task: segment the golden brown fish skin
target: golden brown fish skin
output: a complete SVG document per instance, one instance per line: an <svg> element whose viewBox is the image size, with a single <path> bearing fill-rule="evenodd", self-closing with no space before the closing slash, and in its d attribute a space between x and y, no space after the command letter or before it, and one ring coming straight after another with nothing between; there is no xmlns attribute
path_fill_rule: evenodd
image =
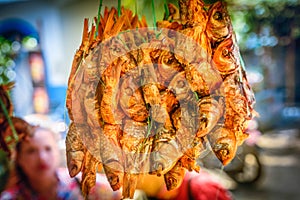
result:
<svg viewBox="0 0 300 200"><path fill-rule="evenodd" d="M212 5L209 9L208 14L208 19L205 32L212 46L215 47L218 43L226 38L232 34L232 27L230 19L228 12L226 8L226 4L222 1L218 1Z"/></svg>
<svg viewBox="0 0 300 200"><path fill-rule="evenodd" d="M156 26L159 28L163 28L170 29L178 31L183 29L183 26L180 21L172 21L174 22L166 21L157 21Z"/></svg>
<svg viewBox="0 0 300 200"><path fill-rule="evenodd" d="M126 58L127 51L128 51L124 45L124 43L121 38L117 37L112 37L107 40L103 42L102 42L100 47L101 49L101 53L98 57L99 61L98 70L102 80L106 86L105 82L111 80L105 80L109 78L106 76L113 76L117 74L112 74L110 73L116 73L111 71L113 70L107 68L116 68L119 70L118 68L123 68L123 64L127 61L131 64L132 64L132 60L126 60L128 59L123 57L125 56ZM114 67L118 65L120 67ZM111 84L113 83L108 83Z"/></svg>
<svg viewBox="0 0 300 200"><path fill-rule="evenodd" d="M87 118L87 114L84 108L84 104L83 100L85 96L86 90L87 85L90 83L84 82L84 70L80 69L76 74L76 75L72 81L70 86L68 86L66 104L68 110L69 116L71 121L75 121L77 123L83 123L85 122Z"/></svg>
<svg viewBox="0 0 300 200"><path fill-rule="evenodd" d="M172 30L178 31L183 29L183 22L185 22L185 19L181 19L181 13L183 12L180 12L179 8L177 8L174 4L170 3L168 5L169 13L169 15L167 19L166 16L165 16L163 21L158 21L156 22L156 26L159 28L164 28Z"/></svg>
<svg viewBox="0 0 300 200"><path fill-rule="evenodd" d="M145 103L141 89L135 81L133 77L129 75L130 76L123 76L121 81L120 94L120 100L119 98L120 105L125 114L130 118L136 121L141 122L145 122L149 116L149 113Z"/></svg>
<svg viewBox="0 0 300 200"><path fill-rule="evenodd" d="M151 106L154 105L159 105L160 103L159 91L157 87L158 79L157 81L156 73L149 54L150 49L144 49L143 52L143 61L140 63L141 67L142 86L145 102Z"/></svg>
<svg viewBox="0 0 300 200"><path fill-rule="evenodd" d="M122 152L120 146L121 146L119 141L122 135L121 125L109 124L105 123L102 132L98 135L100 135L100 156L103 164L103 168L106 175L108 181L111 187L114 191L118 190L122 187L123 183L124 165L123 157Z"/></svg>
<svg viewBox="0 0 300 200"><path fill-rule="evenodd" d="M154 143L152 151L155 151L152 161L156 167L160 165L158 174L165 173L159 171L162 170L167 166L171 164L169 162L166 158L167 162L165 165L163 162L164 158L163 157L161 162L159 156L163 155L162 156L162 157L166 156L168 153L168 145L170 149L176 146L178 147L178 142L177 142L175 137L174 137L176 133L171 120L169 113L167 113L164 123L158 123L154 121L150 121L150 127L151 131L150 134L154 136L153 137ZM176 157L181 153L177 152L174 154L174 158L178 158ZM165 109L166 111L166 107L162 107Z"/></svg>
<svg viewBox="0 0 300 200"><path fill-rule="evenodd" d="M98 144L100 144L100 134L101 132L99 127L95 127L97 128L90 128L90 132L87 132L81 133L83 136L83 142L87 149L93 156L98 162L98 163L102 163L100 152L100 147L99 145L95 145L95 143ZM100 165L97 167L101 169L101 165Z"/></svg>
<svg viewBox="0 0 300 200"><path fill-rule="evenodd" d="M179 32L183 34L188 37L182 37L178 38L177 43L176 53L176 57L180 62L180 58L178 58L178 55L182 56L186 60L190 63L199 63L205 60L209 63L211 59L210 55L212 55L212 49L208 39L204 31L205 31L205 27L199 25L199 26L185 28ZM193 50L194 53L190 53L190 49L194 49Z"/></svg>
<svg viewBox="0 0 300 200"><path fill-rule="evenodd" d="M135 55L136 57L140 56L135 54L139 54L139 52L140 51L136 50L131 52L125 55L120 57L119 59L121 60L120 62L122 66L121 73L121 77L125 75L126 76L130 75L131 76L135 79L139 79L139 73L138 64L139 64L138 60L136 60ZM140 58L136 58L138 59Z"/></svg>
<svg viewBox="0 0 300 200"><path fill-rule="evenodd" d="M166 187L168 191L177 189L178 188L179 188L183 181L186 171L186 170L182 165L181 161L178 161L174 167L165 174L164 175L164 179Z"/></svg>
<svg viewBox="0 0 300 200"><path fill-rule="evenodd" d="M122 171L117 170L113 167L108 167L112 165L116 165L119 166L120 164L121 163L114 161L112 161L109 163L109 166L108 165L103 165L103 168L107 179L113 191L116 191L123 187L123 178L124 172Z"/></svg>
<svg viewBox="0 0 300 200"><path fill-rule="evenodd" d="M235 157L237 148L237 144L234 130L220 126L214 130L207 136L213 151L218 159L221 161L224 166L230 163L233 158Z"/></svg>
<svg viewBox="0 0 300 200"><path fill-rule="evenodd" d="M68 88L66 94L66 107L68 111L69 118L73 121L74 119L73 113L81 113L83 109L82 107L83 107L82 103L80 100L80 95L76 94L78 91L78 87L75 88L75 80L73 79L71 81L69 77L69 81ZM77 81L76 82L80 82L77 80L83 80L83 73L82 71L76 76ZM83 120L84 119L82 115L81 120ZM76 83L79 84L81 83ZM78 78L79 77L81 78Z"/></svg>
<svg viewBox="0 0 300 200"><path fill-rule="evenodd" d="M84 50L88 44L89 33L88 28L88 19L85 19L84 22L82 41L80 46L78 50L76 52L74 56L74 58L72 64L71 70L68 81L68 85L69 87L71 83L77 70L80 65L80 63L84 55Z"/></svg>
<svg viewBox="0 0 300 200"><path fill-rule="evenodd" d="M161 93L161 108L165 111L166 115L164 116L164 120L158 123L155 121L148 122L148 126L150 122L150 133L153 137L153 147L151 155L150 173L155 174L159 176L165 173L172 168L175 163L172 163L172 159L177 160L182 155L178 148L179 147L175 137L175 131L169 114L171 110L175 109L176 105L178 105L178 102L173 93L169 90L165 90L165 91ZM173 154L169 160L168 156L172 152ZM170 96L170 99L165 98Z"/></svg>
<svg viewBox="0 0 300 200"><path fill-rule="evenodd" d="M121 66L118 62L114 63L107 68L102 76L102 80L105 86L103 93L102 100L100 104L100 106L101 116L104 122L111 124L121 124L123 116L117 115L116 113L120 112L118 105L118 96L119 82L121 70Z"/></svg>
<svg viewBox="0 0 300 200"><path fill-rule="evenodd" d="M188 10L187 5L186 1L187 3L187 0L179 0L178 2L179 6L180 16L181 21L184 22L187 20Z"/></svg>
<svg viewBox="0 0 300 200"><path fill-rule="evenodd" d="M179 158L182 154L180 150L179 142L176 140L175 135L175 130L172 124L169 114L167 114L166 118L164 123L157 123L152 121L150 127L151 125L151 134L153 134L153 143L154 141L151 157L151 163L152 163L150 167L151 171L151 173L155 174L155 173L159 176L165 173L169 170L174 166L176 162L172 163L172 160L178 160ZM173 154L169 157L171 158L167 158L168 154L169 156L172 150Z"/></svg>
<svg viewBox="0 0 300 200"><path fill-rule="evenodd" d="M146 85L144 85L142 89L143 91L143 96L147 105L149 105L149 113L152 119L160 123L164 123L167 116L167 113L165 109L161 106L161 102L160 93L158 88L156 84L152 83Z"/></svg>
<svg viewBox="0 0 300 200"><path fill-rule="evenodd" d="M83 80L84 83L88 83L95 82L99 81L100 78L98 70L98 56L100 47L98 46L96 46L92 51L91 49L91 53L84 58L83 58L80 68L84 68L82 70L84 71Z"/></svg>
<svg viewBox="0 0 300 200"><path fill-rule="evenodd" d="M213 68L208 62L204 60L203 62L197 63L193 63L186 65L185 69L186 77L187 80L192 91L197 93L200 98L206 96L214 94L216 89L220 86L222 82L222 78L219 74L218 71Z"/></svg>
<svg viewBox="0 0 300 200"><path fill-rule="evenodd" d="M119 189L121 188L123 184L124 164L124 160L122 151L119 144L119 141L115 141L118 136L121 136L122 132L121 125L109 125L105 124L104 129L100 131L99 135L100 155L102 162L103 168L105 172L108 181L111 187L114 191Z"/></svg>
<svg viewBox="0 0 300 200"><path fill-rule="evenodd" d="M186 76L184 71L177 73L173 78L170 83L168 87L169 90L174 93L176 97L179 102L184 100L191 99L193 95L192 90L191 90L187 81Z"/></svg>
<svg viewBox="0 0 300 200"><path fill-rule="evenodd" d="M236 49L237 49L238 55L237 55L239 59L240 67L236 73L239 75L239 81L242 86L241 87L242 92L241 92L245 97L247 100L248 110L249 114L248 112L250 118L255 117L259 115L254 109L254 104L255 106L256 101L253 90L252 89L247 79L247 77L245 67L241 56L239 52L238 46L235 34L233 34L232 38Z"/></svg>
<svg viewBox="0 0 300 200"><path fill-rule="evenodd" d="M229 37L220 43L217 47L214 53L213 58L213 63L216 69L223 75L227 75L236 72L241 66L239 56L239 50L235 44L234 43L231 37Z"/></svg>
<svg viewBox="0 0 300 200"><path fill-rule="evenodd" d="M73 122L71 122L68 130L65 142L66 146L67 167L68 167L69 174L71 177L75 177L82 169L85 156L86 152L86 149L82 141L81 134L82 132L89 131L89 127L82 125L78 125Z"/></svg>
<svg viewBox="0 0 300 200"><path fill-rule="evenodd" d="M122 133L121 126L119 125L105 124L103 128L99 134L100 138L100 143L99 141L100 147L100 155L102 162L103 168L106 175L108 181L111 187L114 191L118 190L122 187L123 183L124 165L123 157L122 152L120 148L119 138L121 137Z"/></svg>
<svg viewBox="0 0 300 200"><path fill-rule="evenodd" d="M146 138L147 134L147 123L145 122L138 122L134 120L128 119L124 119L123 128L123 134L121 139L120 142L122 146L122 149L127 152L138 152L139 150L139 148L138 148L145 138Z"/></svg>
<svg viewBox="0 0 300 200"><path fill-rule="evenodd" d="M137 185L137 183L139 176L138 174L125 173L123 179L123 180L122 197L127 199L128 198L133 199L135 191L135 189Z"/></svg>
<svg viewBox="0 0 300 200"><path fill-rule="evenodd" d="M100 47L98 46L92 49L90 54L83 59L80 67L82 72L77 73L80 77L83 72L82 83L78 90L82 91L80 94L77 98L73 96L73 99L77 99L79 106L83 106L86 116L86 121L88 125L92 128L100 128L101 124L102 117L100 115L100 101L98 101L102 99L102 96L99 96L99 87L100 79L99 72L97 67L99 63L98 62L98 57L100 49ZM76 123L82 123L81 118L77 119L78 115L80 118L80 114L76 113L76 119L74 119Z"/></svg>
<svg viewBox="0 0 300 200"><path fill-rule="evenodd" d="M162 106L166 108L167 113L169 113L169 116L171 112L179 106L179 102L176 97L174 93L171 90L167 89L165 90L164 90L160 92L162 104Z"/></svg>
<svg viewBox="0 0 300 200"><path fill-rule="evenodd" d="M86 196L95 183L95 175L97 166L100 160L93 156L88 151L92 149L86 149L87 142L91 136L90 128L82 124L86 121L92 127L99 127L98 117L100 112L95 107L97 108L97 101L95 97L95 93L97 86L97 82L99 79L97 67L97 53L99 48L93 49L94 54L90 54L90 56L86 50L79 63L78 63L76 55L74 59L76 70L76 74L71 74L70 76L69 87L67 97L67 106L69 110L70 118L74 123L72 121L66 140L66 144L67 164L70 176L73 177L77 175L82 170L82 191L85 197ZM87 47L92 44L93 30L89 33L89 41L85 40L84 43L84 48L91 50ZM97 156L100 152L96 153L92 150ZM75 68L72 72L75 73Z"/></svg>
<svg viewBox="0 0 300 200"><path fill-rule="evenodd" d="M200 61L204 59L210 62L210 56L212 52L211 45L205 31L208 18L206 10L204 8L204 2L201 0L180 0L179 3L181 20L185 27L179 32L192 39L189 43L184 37L182 42L176 43L184 46L189 53L191 49L198 54L190 53L190 55L178 54L184 57L189 62L199 63ZM181 50L177 48L176 51L181 51Z"/></svg>
<svg viewBox="0 0 300 200"><path fill-rule="evenodd" d="M181 162L183 167L191 171L193 170L198 172L200 167L196 165L196 160L200 155L201 151L203 150L202 139L196 135L199 126L198 121L200 112L197 107L198 106L196 101L190 102L183 104L173 112L172 116L172 120L176 131L176 140L178 141L179 147L184 154L182 156L178 162Z"/></svg>
<svg viewBox="0 0 300 200"><path fill-rule="evenodd" d="M130 56L131 52L136 50L138 48L135 40L134 33L135 32L125 32L121 34L118 34L117 38L123 43L124 48L128 50L130 49L132 51L128 52L125 52L125 57ZM131 62L129 65L130 66ZM125 65L124 67L126 67Z"/></svg>
<svg viewBox="0 0 300 200"><path fill-rule="evenodd" d="M84 164L82 169L81 184L81 190L85 199L89 199L88 196L91 190L96 184L96 174L98 169L101 169L102 166L98 159L94 156L91 152L87 151L85 157Z"/></svg>
<svg viewBox="0 0 300 200"><path fill-rule="evenodd" d="M246 72L244 70L240 70L242 71L241 74L242 72L243 93L245 96L247 100L248 110L248 116L251 118L259 116L259 114L254 110L254 106L256 102L256 100L252 88L249 83L247 79Z"/></svg>
<svg viewBox="0 0 300 200"><path fill-rule="evenodd" d="M225 97L226 110L224 116L225 121L224 122L225 126L235 131L236 133L237 144L239 145L243 143L243 141L249 136L245 132L247 120L250 120L252 116L252 111L251 107L249 107L247 98L244 93L243 87L243 83L239 75L235 73L227 77L224 81L220 89L221 94Z"/></svg>
<svg viewBox="0 0 300 200"><path fill-rule="evenodd" d="M102 119L102 117L100 117L100 104L97 98L95 91L97 90L98 84L97 82L93 82L87 85L87 86L85 95L83 101L85 109L85 110L87 113L87 123L90 127L95 128L100 128L101 125L101 121L98 119Z"/></svg>
<svg viewBox="0 0 300 200"><path fill-rule="evenodd" d="M69 116L71 120L74 120L73 115L75 113L81 113L83 112L82 105L79 104L80 100L76 100L76 95L74 94L78 92L78 86L83 79L84 76L82 72L78 73L79 69L81 68L82 62L84 59L88 54L90 50L90 46L95 42L91 40L94 36L92 32L88 30L88 19L84 19L84 23L82 41L80 46L78 50L77 50L73 60L71 70L68 81L68 87L66 97L66 108L67 106ZM79 119L79 121L81 120L83 119Z"/></svg>
<svg viewBox="0 0 300 200"><path fill-rule="evenodd" d="M216 125L218 122L223 116L225 108L225 104L224 99L223 97L217 97L207 96L202 98L198 101L199 111L199 118L198 120L199 124L198 126L199 128L196 134L198 138L203 137L209 133Z"/></svg>
<svg viewBox="0 0 300 200"><path fill-rule="evenodd" d="M146 49L142 49L143 51L143 60L140 64L141 68L141 77L143 96L144 99L146 104L149 105L150 115L153 120L159 123L164 124L167 118L168 118L168 114L165 108L161 106L162 104L158 85L159 85L154 66L153 66L149 52L152 48L148 48ZM155 44L149 44L151 45L149 46L153 45Z"/></svg>
<svg viewBox="0 0 300 200"><path fill-rule="evenodd" d="M179 0L180 17L182 21L192 25L205 24L207 23L205 23L207 16L206 17L206 12L204 9L204 2L201 0Z"/></svg>
<svg viewBox="0 0 300 200"><path fill-rule="evenodd" d="M157 62L157 69L160 76L161 77L160 82L162 84L166 86L167 86L175 74L176 74L181 71L183 71L183 66L179 63L175 57L171 52L164 50L160 52L160 55Z"/></svg>
<svg viewBox="0 0 300 200"><path fill-rule="evenodd" d="M177 8L174 4L170 3L168 4L169 14L169 15L167 19L164 19L168 21L180 20L180 13L179 8Z"/></svg>
<svg viewBox="0 0 300 200"><path fill-rule="evenodd" d="M96 183L96 173L98 166L99 163L97 159L88 151L86 151L85 156L84 162L82 170L82 171L81 190L85 199L87 199L89 192L95 185Z"/></svg>
<svg viewBox="0 0 300 200"><path fill-rule="evenodd" d="M145 20L139 21L137 17L127 10L123 9L120 17L114 7L110 11L106 8L104 12L104 16L100 17L99 29L96 34L96 26L93 24L90 31L88 29L88 20L85 19L82 43L74 58L68 84L67 98L66 103L71 121L79 127L74 131L70 131L66 144L68 147L67 156L69 156L70 173L74 176L81 170L83 179L82 184L82 188L84 195L88 194L95 181L95 174L100 162L103 160L104 170L113 189L118 190L123 184L124 167L122 153L120 149L120 145L115 145L121 140L117 137L121 130L120 126L123 118L125 116L118 103L119 93L116 89L119 85L120 74L124 75L130 71L136 70L137 63L133 56L129 53L125 55L126 50L122 42L116 37L112 38L106 43L100 43L105 39L114 36L122 30L126 30L138 27L147 26ZM109 114L115 114L118 118L110 118ZM87 123L88 130L81 128ZM70 123L70 130L74 126ZM134 191L135 187L129 189ZM88 146L88 149L83 147ZM80 135L82 138L78 139ZM93 141L97 144L96 146Z"/></svg>
<svg viewBox="0 0 300 200"><path fill-rule="evenodd" d="M122 133L121 126L119 125L105 123L103 127L103 132L104 134L114 146L119 147L121 146L120 142L121 136L122 138Z"/></svg>
<svg viewBox="0 0 300 200"><path fill-rule="evenodd" d="M181 162L183 167L189 171L194 171L199 173L200 171L200 166L198 166L197 161L198 158L203 150L203 146L202 143L196 143L195 140L200 139L196 137L195 136L194 144L191 145L193 146L185 151L184 154L180 159L178 162Z"/></svg>
<svg viewBox="0 0 300 200"><path fill-rule="evenodd" d="M103 94L101 102L100 107L101 116L104 122L103 132L100 135L100 153L103 164L103 168L106 175L108 181L111 187L114 191L118 190L122 187L123 183L124 169L123 156L120 147L119 141L122 134L121 126L120 125L124 116L119 107L117 99L118 99L119 79L120 79L122 67L121 61L120 59L108 66L102 74L103 87ZM102 58L102 63L109 63L115 55L113 54ZM117 42L114 49L118 53L117 46Z"/></svg>
<svg viewBox="0 0 300 200"><path fill-rule="evenodd" d="M116 124L111 124L105 123L102 130L101 130L102 132L98 134L103 137L100 137L101 142L105 142L106 146L110 146L113 148L119 148L121 144L120 145L120 140L122 136L122 125ZM105 157L107 160L109 155L108 155L103 157Z"/></svg>
<svg viewBox="0 0 300 200"><path fill-rule="evenodd" d="M152 146L152 138L149 137L148 132L148 127L147 123L143 122L139 122L129 119L125 119L123 123L123 135L120 141L124 155L124 162L126 173L138 174L150 171L149 170L149 157Z"/></svg>
<svg viewBox="0 0 300 200"><path fill-rule="evenodd" d="M180 149L180 151L184 152L188 149L192 147L192 144L197 132L199 125L197 120L199 117L199 112L196 100L195 101L181 102L180 107L176 109L172 115L172 120L176 133L175 137L177 142L178 142Z"/></svg>
<svg viewBox="0 0 300 200"><path fill-rule="evenodd" d="M101 100L102 102L103 92L105 87L101 81L99 81L96 87L95 95L96 101L97 99L95 106L95 112L94 110L95 114L96 115L100 118L98 118L99 126L102 128L104 124L104 122L101 115L100 104Z"/></svg>
<svg viewBox="0 0 300 200"><path fill-rule="evenodd" d="M154 146L151 155L151 163L150 174L155 174L158 176L160 176L166 173L173 168L176 163L182 155L182 152L178 149L180 149L179 145L175 139L173 135L173 137L169 135L165 134L160 134L162 135L158 136L154 139Z"/></svg>
<svg viewBox="0 0 300 200"><path fill-rule="evenodd" d="M224 98L225 102L224 125L226 129L229 129L233 131L235 135L234 143L237 145L241 145L248 136L245 132L248 120L252 119L253 107L255 102L254 98L253 93L244 73L244 69L242 68L240 59L239 50L235 41L235 37L232 36L222 41L215 51L214 58L214 63L216 67L220 72L223 76L223 80L224 79L219 91Z"/></svg>
<svg viewBox="0 0 300 200"><path fill-rule="evenodd" d="M129 119L125 119L123 123L124 124L123 129L123 133L122 137L120 141L124 156L124 166L125 170L123 180L123 184L122 193L123 197L133 198L134 193L139 175L139 174L149 171L149 169L144 169L149 167L149 155L152 145L145 142L147 135L147 123L139 122Z"/></svg>

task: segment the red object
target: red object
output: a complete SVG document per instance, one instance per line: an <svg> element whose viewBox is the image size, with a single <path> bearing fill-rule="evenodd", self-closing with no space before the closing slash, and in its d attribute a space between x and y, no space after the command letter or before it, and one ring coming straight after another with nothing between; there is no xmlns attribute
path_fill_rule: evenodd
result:
<svg viewBox="0 0 300 200"><path fill-rule="evenodd" d="M176 196L171 198L167 198L167 199L178 200L231 200L233 199L229 191L225 188L219 183L209 174L207 172L201 171L200 173L192 172L187 172L183 181L180 187L176 190L177 195ZM158 199L166 199L164 193L164 191L161 191L159 195Z"/></svg>

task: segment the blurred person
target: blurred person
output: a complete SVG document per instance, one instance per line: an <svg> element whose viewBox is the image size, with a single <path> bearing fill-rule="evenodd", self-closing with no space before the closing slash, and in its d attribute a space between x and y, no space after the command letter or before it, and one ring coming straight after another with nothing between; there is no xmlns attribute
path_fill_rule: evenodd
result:
<svg viewBox="0 0 300 200"><path fill-rule="evenodd" d="M12 172L13 175L10 177L10 181L7 185L6 190L1 193L0 200L26 199L56 199L60 200L71 199L78 200L83 199L78 182L74 179L66 179L65 172L58 170L59 164L59 154L56 137L55 133L48 129L39 127L34 127L31 135L29 135L19 141L16 145L14 160L15 168Z"/></svg>
<svg viewBox="0 0 300 200"><path fill-rule="evenodd" d="M42 200L81 200L83 197L80 188L81 172L74 178L70 178L67 168L63 166L60 166L60 160L57 134L45 127L34 126L31 132L21 139L16 145L15 151L13 156L15 165L6 184L6 189L0 194L0 200L13 200L20 199L29 200L33 199ZM122 198L121 191L113 191L110 186L104 173L97 173L97 178L95 186L91 190L88 196L88 200L118 200ZM142 200L146 199L145 194L141 191L137 190L133 199Z"/></svg>
<svg viewBox="0 0 300 200"><path fill-rule="evenodd" d="M143 181L139 185L139 189L144 190L147 195L149 200L232 200L233 198L228 190L221 184L214 179L212 175L202 170L199 173L195 172L186 172L183 180L180 186L176 189L168 191L165 185L163 177L158 177L154 175L146 175ZM153 182L150 186L149 182Z"/></svg>

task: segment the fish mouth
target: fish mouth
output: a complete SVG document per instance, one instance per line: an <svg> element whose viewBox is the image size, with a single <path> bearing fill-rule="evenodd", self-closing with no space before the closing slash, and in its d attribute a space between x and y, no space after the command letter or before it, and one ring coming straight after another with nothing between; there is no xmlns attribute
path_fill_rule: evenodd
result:
<svg viewBox="0 0 300 200"><path fill-rule="evenodd" d="M178 180L177 182L176 178L172 177L168 177L166 178L165 176L165 180L166 186L168 191L176 189L178 186Z"/></svg>
<svg viewBox="0 0 300 200"><path fill-rule="evenodd" d="M218 143L220 144L216 144L213 148L213 152L214 151L217 158L221 161L224 166L225 166L230 163L233 158L233 153L230 149L228 144L224 143Z"/></svg>

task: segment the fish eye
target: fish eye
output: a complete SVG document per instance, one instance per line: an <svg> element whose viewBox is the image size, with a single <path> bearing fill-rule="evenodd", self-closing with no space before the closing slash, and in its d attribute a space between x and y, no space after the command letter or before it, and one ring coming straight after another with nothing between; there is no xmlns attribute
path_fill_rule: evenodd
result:
<svg viewBox="0 0 300 200"><path fill-rule="evenodd" d="M229 53L228 49L223 49L222 51L222 55L225 57L229 55Z"/></svg>
<svg viewBox="0 0 300 200"><path fill-rule="evenodd" d="M214 13L213 18L216 20L222 20L223 18L223 16L221 12L219 11L218 11Z"/></svg>
<svg viewBox="0 0 300 200"><path fill-rule="evenodd" d="M179 81L178 82L178 86L179 88L183 88L185 86L185 82L181 80Z"/></svg>
<svg viewBox="0 0 300 200"><path fill-rule="evenodd" d="M133 92L131 88L127 88L126 87L125 92L128 96L132 96Z"/></svg>

